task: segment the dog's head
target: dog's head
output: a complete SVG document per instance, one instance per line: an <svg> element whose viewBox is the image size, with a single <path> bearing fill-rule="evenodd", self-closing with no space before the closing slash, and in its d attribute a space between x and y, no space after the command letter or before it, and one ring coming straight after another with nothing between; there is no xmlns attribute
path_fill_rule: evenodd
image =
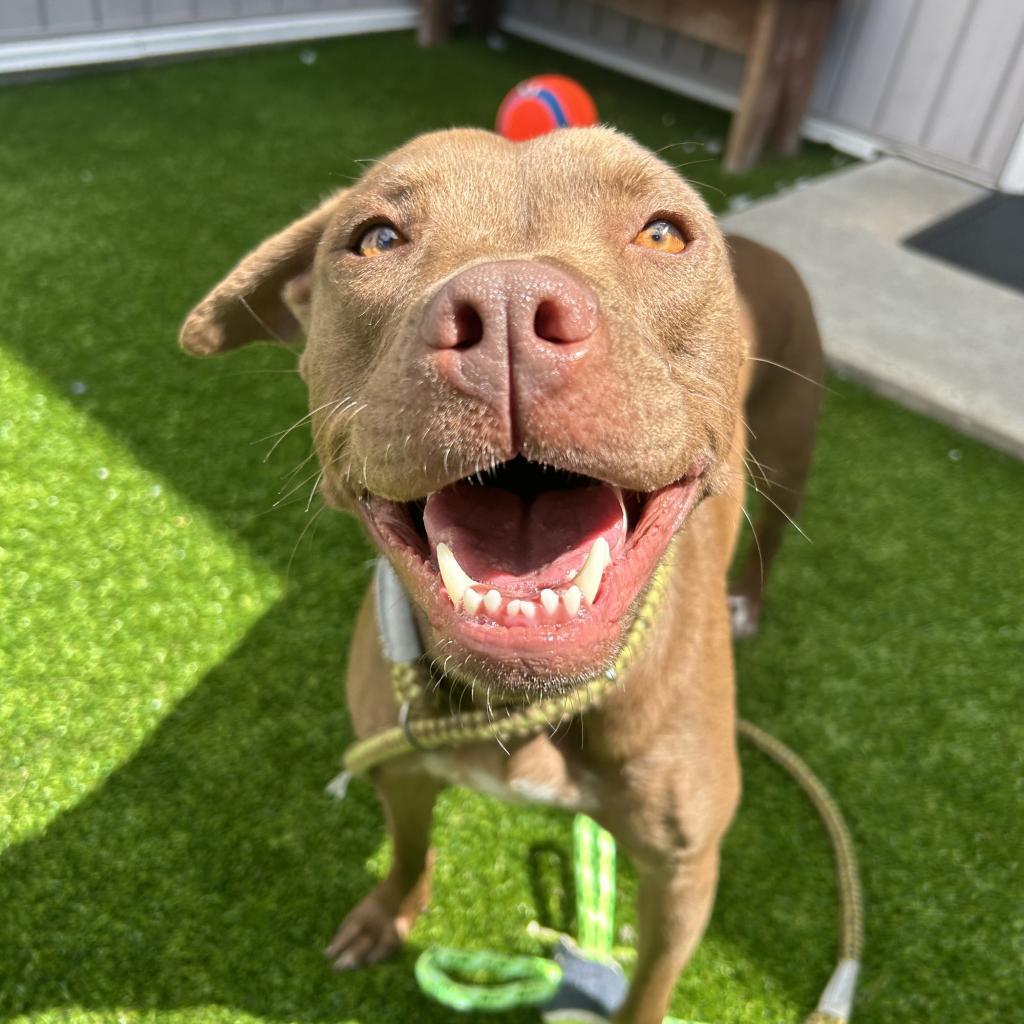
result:
<svg viewBox="0 0 1024 1024"><path fill-rule="evenodd" d="M510 686L537 683L550 687L598 672L616 654L637 602L672 537L699 499L724 485L738 410L743 349L728 251L713 217L695 191L653 154L612 129L566 129L520 144L477 129L424 134L372 166L357 182L257 248L190 314L181 333L185 349L204 356L259 339L306 341L301 357L327 502L357 513L402 578L427 630L426 644L452 669Z"/></svg>

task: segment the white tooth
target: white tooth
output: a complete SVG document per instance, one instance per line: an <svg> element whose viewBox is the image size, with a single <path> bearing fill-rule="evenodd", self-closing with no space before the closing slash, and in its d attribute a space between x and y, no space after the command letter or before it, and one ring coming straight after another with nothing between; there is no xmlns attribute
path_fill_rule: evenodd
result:
<svg viewBox="0 0 1024 1024"><path fill-rule="evenodd" d="M549 617L554 615L559 605L559 597L553 590L545 588L540 591L540 602L544 611Z"/></svg>
<svg viewBox="0 0 1024 1024"><path fill-rule="evenodd" d="M445 543L438 543L436 553L439 570L443 583L456 608L461 604L465 590L477 584L475 580L468 576L458 563L451 549Z"/></svg>
<svg viewBox="0 0 1024 1024"><path fill-rule="evenodd" d="M613 490L620 506L623 532L625 534L628 530L628 516L625 505L621 487L615 486L614 485Z"/></svg>
<svg viewBox="0 0 1024 1024"><path fill-rule="evenodd" d="M520 611L521 601L517 599L508 601L507 610L508 615L513 617L519 614Z"/></svg>
<svg viewBox="0 0 1024 1024"><path fill-rule="evenodd" d="M610 562L610 548L605 538L599 536L593 544L586 561L574 580L588 606L592 606L602 579L604 570Z"/></svg>
<svg viewBox="0 0 1024 1024"><path fill-rule="evenodd" d="M570 618L574 618L578 614L580 607L582 595L580 588L574 584L562 593L562 601Z"/></svg>
<svg viewBox="0 0 1024 1024"><path fill-rule="evenodd" d="M536 606L534 602L529 600L521 600L519 603L519 612L529 621L534 621L536 614Z"/></svg>
<svg viewBox="0 0 1024 1024"><path fill-rule="evenodd" d="M483 596L477 591L471 588L467 588L463 595L463 605L467 613L471 615L476 615L483 601Z"/></svg>
<svg viewBox="0 0 1024 1024"><path fill-rule="evenodd" d="M483 603L488 614L493 617L498 612L502 605L502 599L500 593L494 589L490 589L484 596Z"/></svg>

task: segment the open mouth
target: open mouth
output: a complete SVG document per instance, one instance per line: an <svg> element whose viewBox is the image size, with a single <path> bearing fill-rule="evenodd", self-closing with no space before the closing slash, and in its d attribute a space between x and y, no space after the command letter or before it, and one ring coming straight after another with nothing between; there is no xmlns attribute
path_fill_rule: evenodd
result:
<svg viewBox="0 0 1024 1024"><path fill-rule="evenodd" d="M673 536L699 498L700 467L695 467L682 480L651 492L628 491L607 482L528 460L520 456L494 469L462 479L418 501L396 502L369 495L362 505L365 520L380 546L411 578L412 595L440 635L453 639L470 655L548 676L577 677L614 657L632 611Z"/></svg>

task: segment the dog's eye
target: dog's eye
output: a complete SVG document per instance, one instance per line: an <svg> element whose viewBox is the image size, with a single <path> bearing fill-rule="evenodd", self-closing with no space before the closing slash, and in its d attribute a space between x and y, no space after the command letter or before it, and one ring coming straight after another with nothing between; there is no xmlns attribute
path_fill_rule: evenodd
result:
<svg viewBox="0 0 1024 1024"><path fill-rule="evenodd" d="M374 257L382 255L399 246L406 244L407 240L393 225L382 223L368 228L360 237L355 247L355 251L361 256L368 257Z"/></svg>
<svg viewBox="0 0 1024 1024"><path fill-rule="evenodd" d="M686 240L681 230L669 221L659 219L649 222L636 236L633 241L634 244L667 253L677 253L683 251L686 247Z"/></svg>

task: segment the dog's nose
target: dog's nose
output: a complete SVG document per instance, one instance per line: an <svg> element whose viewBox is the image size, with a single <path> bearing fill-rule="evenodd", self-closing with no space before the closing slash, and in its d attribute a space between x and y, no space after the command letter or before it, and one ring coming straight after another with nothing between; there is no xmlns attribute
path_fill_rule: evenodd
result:
<svg viewBox="0 0 1024 1024"><path fill-rule="evenodd" d="M459 390L494 405L510 400L513 389L523 395L551 390L572 374L574 368L590 351L600 334L601 316L597 298L589 287L563 270L548 264L524 260L485 263L462 271L446 283L431 301L424 316L422 336L441 375Z"/></svg>

